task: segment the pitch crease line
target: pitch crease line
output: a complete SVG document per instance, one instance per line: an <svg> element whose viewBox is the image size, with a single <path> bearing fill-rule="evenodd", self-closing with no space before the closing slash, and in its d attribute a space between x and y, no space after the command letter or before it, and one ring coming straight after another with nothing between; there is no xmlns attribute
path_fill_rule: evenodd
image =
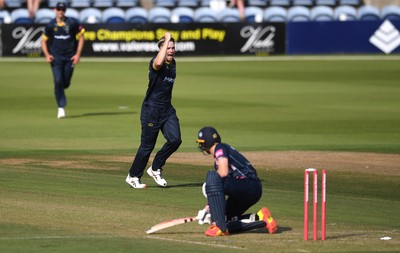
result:
<svg viewBox="0 0 400 253"><path fill-rule="evenodd" d="M234 246L229 246L218 244L209 244L204 242L190 241L174 239L165 238L153 236L147 236L147 238L151 239L168 241L185 243L192 244L208 246L214 247L225 248L235 249L242 250L246 250L248 249Z"/></svg>

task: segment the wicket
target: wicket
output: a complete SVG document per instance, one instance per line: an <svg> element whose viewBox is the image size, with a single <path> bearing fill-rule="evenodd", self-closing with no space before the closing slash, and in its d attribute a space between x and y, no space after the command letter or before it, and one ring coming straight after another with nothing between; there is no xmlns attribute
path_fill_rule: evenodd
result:
<svg viewBox="0 0 400 253"><path fill-rule="evenodd" d="M318 192L318 172L315 168L305 169L304 176L304 240L308 240L308 226L309 220L308 222L309 213L308 215L309 203L309 172L312 172L313 178L313 240L318 240L318 216L317 218L318 210L318 202L317 198ZM325 169L323 169L322 172L321 206L321 240L326 240L326 174L327 174Z"/></svg>

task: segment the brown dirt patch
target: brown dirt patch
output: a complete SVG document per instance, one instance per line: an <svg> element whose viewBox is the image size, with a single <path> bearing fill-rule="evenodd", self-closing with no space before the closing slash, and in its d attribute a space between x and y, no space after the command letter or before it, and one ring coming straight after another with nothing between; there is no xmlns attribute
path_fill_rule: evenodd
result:
<svg viewBox="0 0 400 253"><path fill-rule="evenodd" d="M262 151L258 152L242 152L252 163L256 167L260 167L272 169L295 169L316 168L320 169L325 168L330 170L345 171L350 171L377 174L393 175L400 176L400 154L357 153L349 152L329 152L307 151ZM187 164L209 165L213 158L204 156L198 153L176 153L170 158L169 162Z"/></svg>
<svg viewBox="0 0 400 253"><path fill-rule="evenodd" d="M329 170L358 172L362 173L400 176L400 154L361 153L351 152L331 152L309 151L262 151L258 152L242 152L252 163L256 168L281 169L295 169L316 168L320 169L325 168ZM129 164L134 160L132 156L83 155L81 156L75 156L62 161L56 161L52 160L48 161L32 159L0 159L0 164L16 165L37 164L54 167L85 168L93 168L92 161L103 162L121 162ZM194 153L187 153L179 152L172 155L168 161L170 163L184 164L211 165L213 160L211 156L205 156L198 152ZM118 164L113 168L109 167L109 169L120 169ZM152 161L153 157L149 159Z"/></svg>

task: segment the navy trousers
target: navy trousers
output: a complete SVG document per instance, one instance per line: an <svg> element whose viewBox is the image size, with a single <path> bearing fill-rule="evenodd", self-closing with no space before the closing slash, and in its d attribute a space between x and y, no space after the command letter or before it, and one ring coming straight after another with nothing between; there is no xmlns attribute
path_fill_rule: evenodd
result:
<svg viewBox="0 0 400 253"><path fill-rule="evenodd" d="M55 58L51 64L54 82L54 91L56 100L58 107L65 107L67 103L67 101L65 93L65 89L66 89L70 86L72 75L73 75L74 65L70 59L68 58L59 57L55 56Z"/></svg>
<svg viewBox="0 0 400 253"><path fill-rule="evenodd" d="M161 149L157 153L152 164L153 170L161 169L165 165L166 161L179 147L182 142L179 121L174 108L172 105L166 107L162 106L155 106L148 103L144 102L142 106L141 115L141 122L142 128L141 139L141 143L135 157L129 172L131 176L142 177L145 168L148 162L150 156L155 146L159 132L161 131L166 140L166 142Z"/></svg>

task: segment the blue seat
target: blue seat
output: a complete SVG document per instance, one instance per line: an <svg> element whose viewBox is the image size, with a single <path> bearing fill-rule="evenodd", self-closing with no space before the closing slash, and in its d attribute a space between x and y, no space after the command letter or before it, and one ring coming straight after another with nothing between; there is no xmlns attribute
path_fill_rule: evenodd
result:
<svg viewBox="0 0 400 253"><path fill-rule="evenodd" d="M363 0L339 0L339 5L344 5L359 6L363 5Z"/></svg>
<svg viewBox="0 0 400 253"><path fill-rule="evenodd" d="M214 22L218 22L218 20L217 13L212 9L208 7L198 7L194 12L194 16L195 22L206 23Z"/></svg>
<svg viewBox="0 0 400 253"><path fill-rule="evenodd" d="M168 8L162 7L154 7L148 11L148 18L149 22L154 23L170 23L171 16L171 12Z"/></svg>
<svg viewBox="0 0 400 253"><path fill-rule="evenodd" d="M92 5L93 7L100 8L106 8L113 7L113 0L93 0Z"/></svg>
<svg viewBox="0 0 400 253"><path fill-rule="evenodd" d="M390 5L386 6L384 6L381 10L381 19L386 20L384 19L395 20L400 20L400 6Z"/></svg>
<svg viewBox="0 0 400 253"><path fill-rule="evenodd" d="M293 0L293 6L299 6L297 5L304 6L310 7L314 5L314 0Z"/></svg>
<svg viewBox="0 0 400 253"><path fill-rule="evenodd" d="M357 10L355 7L346 5L342 5L344 6L339 6L335 8L334 13L335 20L342 21L352 21L357 20Z"/></svg>
<svg viewBox="0 0 400 253"><path fill-rule="evenodd" d="M316 6L312 8L311 9L310 13L311 17L311 20L320 22L323 21L333 21L334 19L334 9L328 6Z"/></svg>
<svg viewBox="0 0 400 253"><path fill-rule="evenodd" d="M288 9L288 18L287 18L289 22L304 22L311 21L311 16L310 9L306 7L302 6L293 6Z"/></svg>
<svg viewBox="0 0 400 253"><path fill-rule="evenodd" d="M55 18L55 15L54 10L47 8L40 8L42 9L38 9L35 15L34 22L40 24L46 24L50 22L51 20Z"/></svg>
<svg viewBox="0 0 400 253"><path fill-rule="evenodd" d="M12 22L12 19L9 11L4 9L3 9L1 10L0 11L0 24L7 23L5 24L10 23Z"/></svg>
<svg viewBox="0 0 400 253"><path fill-rule="evenodd" d="M374 6L367 6L365 5L358 8L358 20L365 21L371 21L380 20L380 12L378 8Z"/></svg>
<svg viewBox="0 0 400 253"><path fill-rule="evenodd" d="M248 0L248 6L253 6L265 8L267 6L268 2L268 0Z"/></svg>
<svg viewBox="0 0 400 253"><path fill-rule="evenodd" d="M91 0L70 0L70 7L75 8L87 8L91 7Z"/></svg>
<svg viewBox="0 0 400 253"><path fill-rule="evenodd" d="M80 16L79 18L81 23L100 23L102 20L102 13L99 9L91 7L87 8L85 8L80 11Z"/></svg>
<svg viewBox="0 0 400 253"><path fill-rule="evenodd" d="M33 22L33 20L29 17L29 13L27 9L25 8L19 8L12 10L11 13L10 12L12 23L21 24L32 24Z"/></svg>
<svg viewBox="0 0 400 253"><path fill-rule="evenodd" d="M138 6L138 0L116 0L115 2L115 6L117 7L124 8L129 8Z"/></svg>
<svg viewBox="0 0 400 253"><path fill-rule="evenodd" d="M197 8L199 5L199 1L197 0L177 0L177 6L180 7L184 7Z"/></svg>
<svg viewBox="0 0 400 253"><path fill-rule="evenodd" d="M290 0L270 0L269 5L272 6L276 6L289 7L291 4Z"/></svg>
<svg viewBox="0 0 400 253"><path fill-rule="evenodd" d="M336 6L337 4L337 0L315 0L315 5L333 6Z"/></svg>
<svg viewBox="0 0 400 253"><path fill-rule="evenodd" d="M171 20L176 23L178 22L181 23L189 23L194 22L194 10L188 7L175 7L171 12Z"/></svg>
<svg viewBox="0 0 400 253"><path fill-rule="evenodd" d="M258 22L258 23L263 21L264 16L263 9L259 7L255 6L247 6L249 7L245 7L245 18L247 22Z"/></svg>
<svg viewBox="0 0 400 253"><path fill-rule="evenodd" d="M147 10L141 7L133 7L126 10L125 20L128 22L133 23L147 23L148 21L148 14Z"/></svg>
<svg viewBox="0 0 400 253"><path fill-rule="evenodd" d="M172 8L176 6L176 1L174 0L154 0L154 6L157 7L163 7Z"/></svg>
<svg viewBox="0 0 400 253"><path fill-rule="evenodd" d="M272 6L267 8L266 8L264 12L264 21L267 22L287 22L287 14L288 16L287 10L286 8L278 6Z"/></svg>
<svg viewBox="0 0 400 253"><path fill-rule="evenodd" d="M217 16L218 17L218 21L221 22L226 23L239 22L241 21L238 9L236 8L225 8L220 11Z"/></svg>
<svg viewBox="0 0 400 253"><path fill-rule="evenodd" d="M50 8L55 8L57 3L59 2L63 2L67 5L65 6L68 6L68 1L64 0L65 1L55 0L48 0L48 2L47 6Z"/></svg>
<svg viewBox="0 0 400 253"><path fill-rule="evenodd" d="M15 9L23 7L23 4L27 1L25 0L5 0L4 3L5 6L12 9Z"/></svg>
<svg viewBox="0 0 400 253"><path fill-rule="evenodd" d="M102 14L102 22L105 23L125 23L125 12L123 9L116 7L111 7L106 9L105 9Z"/></svg>
<svg viewBox="0 0 400 253"><path fill-rule="evenodd" d="M69 18L73 19L77 22L79 22L79 11L77 9L71 8L67 8L65 15Z"/></svg>

